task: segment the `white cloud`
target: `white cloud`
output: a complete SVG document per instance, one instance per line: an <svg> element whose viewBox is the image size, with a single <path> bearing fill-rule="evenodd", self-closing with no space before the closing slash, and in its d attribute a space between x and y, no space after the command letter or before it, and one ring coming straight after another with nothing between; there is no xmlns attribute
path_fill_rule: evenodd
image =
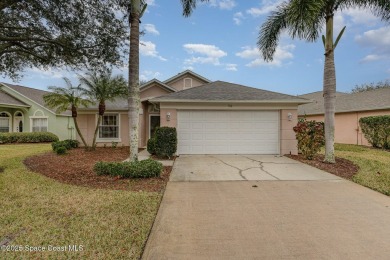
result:
<svg viewBox="0 0 390 260"><path fill-rule="evenodd" d="M184 65L183 70L189 70L193 71L194 69L194 67L192 66L185 66Z"/></svg>
<svg viewBox="0 0 390 260"><path fill-rule="evenodd" d="M237 71L237 64L233 64L227 63L229 64L225 64L225 70L232 71Z"/></svg>
<svg viewBox="0 0 390 260"><path fill-rule="evenodd" d="M226 10L230 10L236 6L236 2L233 0L211 0L209 1L211 6L218 7L218 8Z"/></svg>
<svg viewBox="0 0 390 260"><path fill-rule="evenodd" d="M185 64L190 65L197 63L204 64L208 64L219 65L221 64L219 59L225 56L227 56L227 53L223 51L216 46L215 45L199 44L184 44L183 46L185 50L189 53L193 55L191 58L185 60Z"/></svg>
<svg viewBox="0 0 390 260"><path fill-rule="evenodd" d="M374 25L381 20L370 11L371 10L360 8L350 8L343 11L343 13L349 17L354 24L366 25L370 26Z"/></svg>
<svg viewBox="0 0 390 260"><path fill-rule="evenodd" d="M159 55L156 49L156 45L153 43L149 41L141 41L140 44L140 54L146 56L154 57L159 59L162 61L166 61L168 60Z"/></svg>
<svg viewBox="0 0 390 260"><path fill-rule="evenodd" d="M140 80L144 81L148 81L154 78L157 78L161 76L162 74L160 72L156 72L147 70L145 70L140 73Z"/></svg>
<svg viewBox="0 0 390 260"><path fill-rule="evenodd" d="M362 46L366 47L371 49L371 53L361 60L366 62L373 61L381 59L390 59L390 26L387 27L383 27L373 30L366 31L362 35L358 35L355 37L355 41Z"/></svg>
<svg viewBox="0 0 390 260"><path fill-rule="evenodd" d="M233 15L233 20L236 25L240 25L242 23L242 19L246 19L245 18L242 12L238 12Z"/></svg>
<svg viewBox="0 0 390 260"><path fill-rule="evenodd" d="M265 15L276 9L284 0L275 0L277 1L269 0L263 0L260 7L253 7L247 10L246 12L254 17L258 17L262 15Z"/></svg>
<svg viewBox="0 0 390 260"><path fill-rule="evenodd" d="M383 59L383 57L375 54L371 54L366 56L360 61L363 62L369 62L376 61L382 59Z"/></svg>
<svg viewBox="0 0 390 260"><path fill-rule="evenodd" d="M148 33L156 35L160 35L159 31L156 28L154 24L146 24L143 26L145 31L147 32L145 33Z"/></svg>
<svg viewBox="0 0 390 260"><path fill-rule="evenodd" d="M289 60L293 58L293 55L291 51L295 49L295 45L291 44L288 45L282 45L277 47L275 53L273 57L273 61L269 62L264 61L264 60L261 53L257 47L251 47L249 46L243 47L243 51L236 53L236 56L246 59L253 60L247 64L245 65L249 67L265 66L274 67L278 67L282 66L284 61Z"/></svg>

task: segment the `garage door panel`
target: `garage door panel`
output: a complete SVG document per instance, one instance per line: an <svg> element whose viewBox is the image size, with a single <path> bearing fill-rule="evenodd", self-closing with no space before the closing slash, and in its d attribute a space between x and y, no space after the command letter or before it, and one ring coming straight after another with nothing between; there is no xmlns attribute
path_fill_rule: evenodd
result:
<svg viewBox="0 0 390 260"><path fill-rule="evenodd" d="M178 111L178 154L279 154L279 111Z"/></svg>

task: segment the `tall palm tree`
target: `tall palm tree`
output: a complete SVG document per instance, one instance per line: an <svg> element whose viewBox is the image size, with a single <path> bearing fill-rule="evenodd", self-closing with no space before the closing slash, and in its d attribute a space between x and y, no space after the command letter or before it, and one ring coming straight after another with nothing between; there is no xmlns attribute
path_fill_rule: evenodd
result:
<svg viewBox="0 0 390 260"><path fill-rule="evenodd" d="M101 121L106 109L106 101L113 101L117 98L122 97L127 97L127 83L122 75L112 76L112 72L110 69L106 69L100 72L89 72L84 76L79 75L79 79L81 84L80 89L84 95L88 96L92 100L99 104L98 109L98 118L94 134L92 145L92 149L96 149L96 140L98 131Z"/></svg>
<svg viewBox="0 0 390 260"><path fill-rule="evenodd" d="M83 143L84 147L88 150L88 146L79 128L77 121L77 109L81 106L87 107L94 103L87 99L83 98L79 88L80 85L76 87L73 86L71 82L68 78L64 77L64 80L66 84L66 87L49 86L48 89L52 91L52 92L44 95L43 97L44 101L48 107L55 109L57 113L61 113L71 108L72 116L76 130Z"/></svg>
<svg viewBox="0 0 390 260"><path fill-rule="evenodd" d="M278 6L276 11L272 12L265 23L262 25L257 43L265 61L272 61L281 33L284 29L288 32L292 38L303 39L310 42L316 41L320 37L320 33L325 23L325 35L322 36L325 52L324 51L325 59L323 79L323 89L325 120L325 162L331 163L335 163L334 148L334 125L335 121L334 116L335 112L336 90L336 81L334 57L334 51L346 27L342 29L335 41L334 40L333 24L335 11L341 11L351 7L356 7L365 8L371 11L385 21L390 21L390 0L384 0L291 0L285 2Z"/></svg>

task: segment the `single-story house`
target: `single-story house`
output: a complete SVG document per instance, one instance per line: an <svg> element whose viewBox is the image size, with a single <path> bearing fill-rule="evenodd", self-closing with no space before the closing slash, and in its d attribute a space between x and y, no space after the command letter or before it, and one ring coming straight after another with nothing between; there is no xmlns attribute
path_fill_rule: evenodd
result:
<svg viewBox="0 0 390 260"><path fill-rule="evenodd" d="M43 100L43 96L49 92L37 89L5 83L0 83L0 132L51 132L57 135L61 140L68 139L75 139L76 137L74 125L70 110L59 114L46 106Z"/></svg>
<svg viewBox="0 0 390 260"><path fill-rule="evenodd" d="M390 88L386 88L380 89L356 93L348 93L336 92L336 99L335 124L335 142L338 143L364 145L369 145L363 134L359 125L359 119L363 117L383 115L390 115ZM324 121L324 101L322 91L316 92L298 96L300 97L312 100L312 103L299 105L298 112L299 117L305 117L309 120Z"/></svg>
<svg viewBox="0 0 390 260"><path fill-rule="evenodd" d="M163 126L176 127L178 134L178 154L297 154L297 143L293 129L297 122L297 115L298 105L312 102L307 99L221 81L211 82L207 79L191 71L187 70L162 82L155 79L148 82L140 87L141 104L140 109L139 147L145 147L156 127ZM109 144L115 142L126 145L129 143L128 126L127 99L118 99L114 102L107 102L106 111L99 130L98 145ZM97 119L96 107L80 108L78 120L80 129L88 142L92 141Z"/></svg>

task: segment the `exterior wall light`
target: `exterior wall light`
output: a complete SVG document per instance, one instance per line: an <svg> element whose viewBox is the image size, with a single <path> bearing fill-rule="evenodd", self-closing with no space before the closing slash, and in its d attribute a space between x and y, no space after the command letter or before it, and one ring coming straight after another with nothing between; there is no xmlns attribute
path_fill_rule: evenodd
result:
<svg viewBox="0 0 390 260"><path fill-rule="evenodd" d="M288 120L291 121L292 121L292 113L288 113L287 116Z"/></svg>
<svg viewBox="0 0 390 260"><path fill-rule="evenodd" d="M166 116L166 120L169 121L170 121L171 117L171 116L170 112L167 112Z"/></svg>

